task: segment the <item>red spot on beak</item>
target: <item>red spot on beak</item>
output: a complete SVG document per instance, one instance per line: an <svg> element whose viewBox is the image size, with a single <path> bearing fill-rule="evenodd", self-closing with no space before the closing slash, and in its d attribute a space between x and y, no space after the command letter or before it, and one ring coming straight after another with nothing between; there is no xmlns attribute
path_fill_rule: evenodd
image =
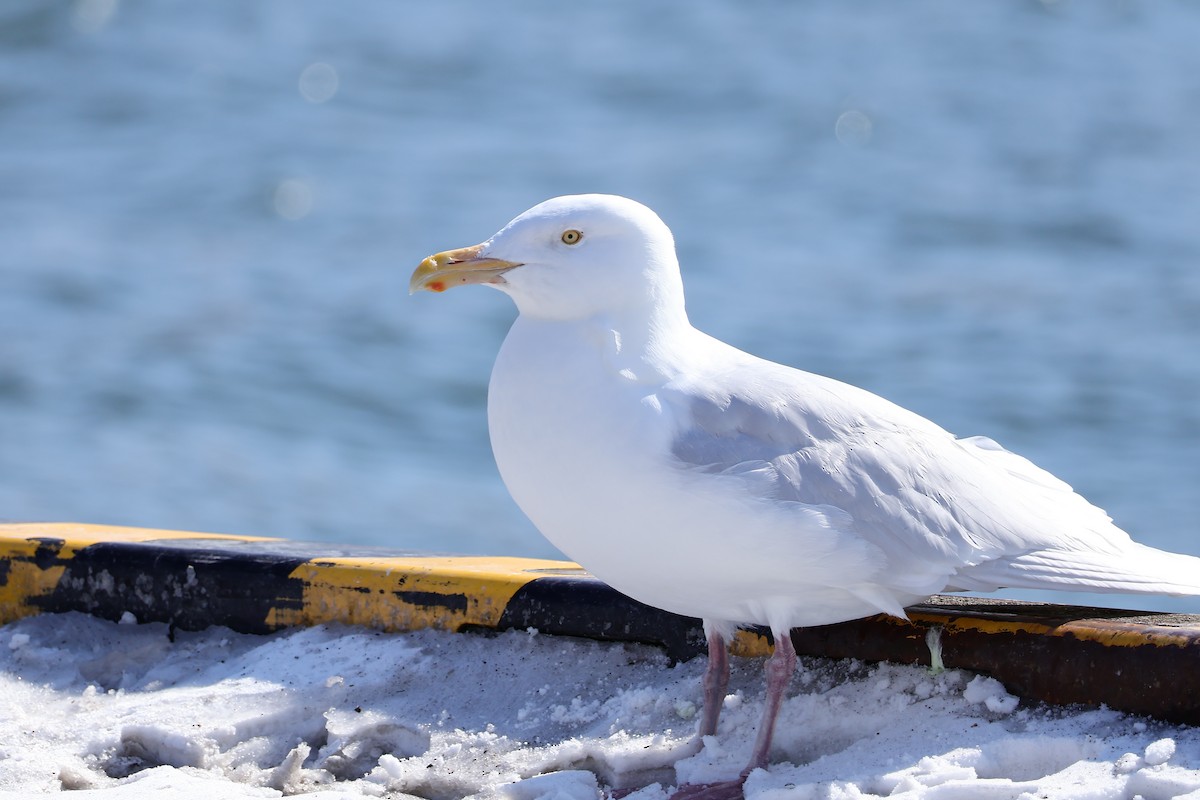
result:
<svg viewBox="0 0 1200 800"><path fill-rule="evenodd" d="M435 281L428 284L427 288L435 292L443 292L447 289L443 281Z"/></svg>

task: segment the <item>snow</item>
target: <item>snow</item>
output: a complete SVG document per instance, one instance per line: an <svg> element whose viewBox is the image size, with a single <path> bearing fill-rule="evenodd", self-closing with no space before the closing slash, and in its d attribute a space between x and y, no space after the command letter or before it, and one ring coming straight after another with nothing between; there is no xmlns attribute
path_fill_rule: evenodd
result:
<svg viewBox="0 0 1200 800"><path fill-rule="evenodd" d="M328 625L253 637L218 628L169 636L164 624L111 623L76 614L30 617L0 629L0 799L71 788L75 798L130 798L166 791L174 798L261 798L303 793L312 798L419 797L453 800L473 794L491 800L582 800L619 787L635 800L663 800L675 783L727 779L739 771L752 745L762 700L761 661L735 659L720 731L697 751L689 744L699 706L703 658L673 665L655 648L513 632L490 636L426 631L399 635ZM991 677L899 665L803 658L780 715L772 765L749 776L745 794L754 800L875 797L984 799L1049 797L1082 800L1189 797L1200 800L1200 730L1102 709L1060 709L1021 701Z"/></svg>

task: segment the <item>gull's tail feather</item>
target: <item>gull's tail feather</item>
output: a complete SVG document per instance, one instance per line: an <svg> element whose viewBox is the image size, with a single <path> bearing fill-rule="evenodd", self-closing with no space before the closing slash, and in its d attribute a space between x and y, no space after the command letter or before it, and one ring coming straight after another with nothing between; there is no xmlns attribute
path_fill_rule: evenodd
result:
<svg viewBox="0 0 1200 800"><path fill-rule="evenodd" d="M988 591L1004 588L1175 595L1200 595L1200 558L1168 552L1131 542L1131 547L1117 553L1091 552L1045 549L997 559L960 569L949 582L955 590Z"/></svg>

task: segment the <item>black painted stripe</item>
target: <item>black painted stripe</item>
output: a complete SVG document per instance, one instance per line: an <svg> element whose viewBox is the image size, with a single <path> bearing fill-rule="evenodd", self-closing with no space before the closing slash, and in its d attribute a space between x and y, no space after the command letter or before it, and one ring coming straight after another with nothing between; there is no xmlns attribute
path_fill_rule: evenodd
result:
<svg viewBox="0 0 1200 800"><path fill-rule="evenodd" d="M292 623L342 622L363 618L387 631L433 626L451 630L535 628L544 633L653 644L680 661L704 651L700 621L670 614L632 600L567 563L501 558L419 556L382 549L68 525L0 526L0 622L37 612L81 611L116 621L127 611L143 622L162 622L188 630L221 624L239 632L266 633ZM928 664L927 631L940 628L944 665L990 673L1020 696L1056 703L1106 704L1112 708L1200 725L1200 617L939 596L909 609L910 621L881 616L792 632L797 651L805 655ZM766 639L746 634L740 641L744 652L765 653Z"/></svg>

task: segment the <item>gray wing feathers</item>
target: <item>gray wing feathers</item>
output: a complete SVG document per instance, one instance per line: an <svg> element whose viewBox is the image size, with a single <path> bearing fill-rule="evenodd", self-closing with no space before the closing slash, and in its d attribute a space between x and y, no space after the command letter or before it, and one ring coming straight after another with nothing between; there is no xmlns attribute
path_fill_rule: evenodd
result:
<svg viewBox="0 0 1200 800"><path fill-rule="evenodd" d="M1200 593L1200 558L1160 551L1134 542L1129 549L1119 554L1054 550L1041 550L1010 557L1002 557L961 571L950 580L950 589L970 591L991 591L1001 587L1043 589L1113 591L1140 593L1187 595Z"/></svg>
<svg viewBox="0 0 1200 800"><path fill-rule="evenodd" d="M930 593L943 587L986 590L1004 586L1194 593L1200 590L1200 578L1167 568L1175 556L1142 560L1143 570L1128 570L1130 548L1159 553L1134 544L1111 520L1056 477L983 436L960 440L930 422L869 393L819 377L787 370L787 375L755 373L756 382L726 380L721 383L754 388L726 392L711 384L701 391L677 388L668 399L681 423L671 451L680 467L705 473L743 477L747 490L765 498L840 510L843 530L881 549L896 572L888 580L895 588Z"/></svg>

